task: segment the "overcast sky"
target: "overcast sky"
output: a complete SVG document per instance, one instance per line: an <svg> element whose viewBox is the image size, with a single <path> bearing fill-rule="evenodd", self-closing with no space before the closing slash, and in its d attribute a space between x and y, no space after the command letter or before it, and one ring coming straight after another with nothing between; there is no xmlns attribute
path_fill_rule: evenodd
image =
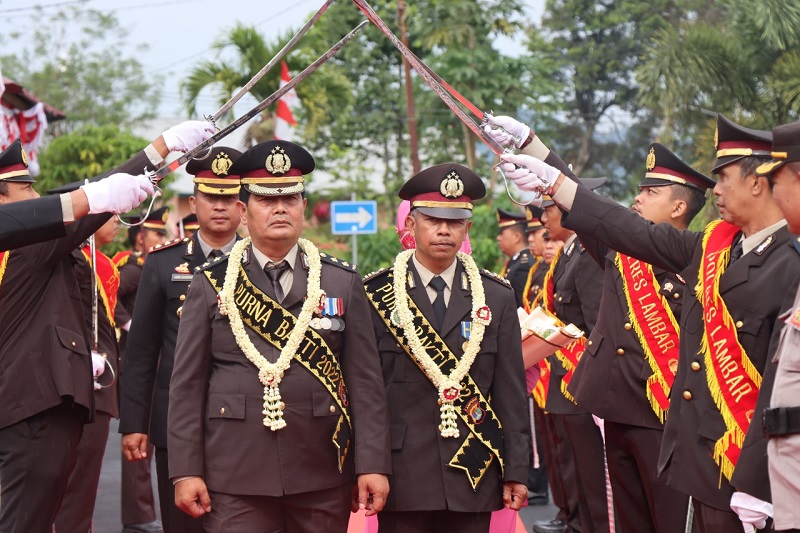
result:
<svg viewBox="0 0 800 533"><path fill-rule="evenodd" d="M134 44L149 42L151 48L138 58L148 74L161 74L165 79L160 115L178 118L183 115L179 99L178 82L199 60L214 58L210 45L225 28L231 28L238 22L251 24L258 28L267 39L286 28L298 29L322 4L323 0L180 0L85 0L86 6L103 11L114 11L124 27L128 28L130 42ZM0 34L7 34L7 28L23 30L36 24L33 7L39 4L47 12L81 2L74 0L44 0L32 3L28 0L0 0L0 20L5 28L0 27ZM526 17L535 21L540 18L544 7L544 0L525 0L527 7ZM503 40L497 45L509 54L522 53L521 44ZM213 99L209 96L201 99L198 110L204 113L212 113L217 107ZM3 53L12 53L24 44L3 38ZM253 99L249 104L244 100L245 110L255 104ZM338 0L337 5L348 1Z"/></svg>

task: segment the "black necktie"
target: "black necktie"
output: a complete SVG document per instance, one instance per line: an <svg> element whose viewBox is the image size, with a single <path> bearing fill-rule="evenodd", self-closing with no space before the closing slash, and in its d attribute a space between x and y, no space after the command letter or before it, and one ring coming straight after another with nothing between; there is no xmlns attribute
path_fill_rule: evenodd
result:
<svg viewBox="0 0 800 533"><path fill-rule="evenodd" d="M208 255L208 259L211 260L222 256L223 254L222 250L217 249L213 249Z"/></svg>
<svg viewBox="0 0 800 533"><path fill-rule="evenodd" d="M444 291L446 287L445 281L439 276L435 276L430 280L429 285L437 291L436 297L433 303L433 307L437 323L437 332L442 326L446 310Z"/></svg>
<svg viewBox="0 0 800 533"><path fill-rule="evenodd" d="M284 272L289 269L289 264L285 259L277 263L270 263L265 266L264 270L271 282L276 298L279 303L284 299L284 293L280 283L280 279Z"/></svg>
<svg viewBox="0 0 800 533"><path fill-rule="evenodd" d="M729 265L734 263L737 260L742 257L743 253L743 238L739 238L738 242L731 249Z"/></svg>

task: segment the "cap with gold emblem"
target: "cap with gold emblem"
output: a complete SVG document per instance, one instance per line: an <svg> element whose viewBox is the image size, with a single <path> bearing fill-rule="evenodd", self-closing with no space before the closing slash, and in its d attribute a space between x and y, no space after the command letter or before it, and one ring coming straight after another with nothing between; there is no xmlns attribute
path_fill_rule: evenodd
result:
<svg viewBox="0 0 800 533"><path fill-rule="evenodd" d="M182 218L182 224L184 231L197 231L199 228L199 223L196 214L192 213ZM237 191L238 193L238 186Z"/></svg>
<svg viewBox="0 0 800 533"><path fill-rule="evenodd" d="M241 156L241 152L227 147L213 147L208 156L202 159L192 159L186 166L186 172L195 176L193 180L199 191L207 194L218 195L237 195L241 186L239 176L230 172L231 168L236 160Z"/></svg>
<svg viewBox="0 0 800 533"><path fill-rule="evenodd" d="M606 183L607 179L606 177L601 177L599 178L579 178L578 180L581 185L591 190L594 190ZM556 204L550 195L543 194L542 199L541 208L545 208Z"/></svg>
<svg viewBox="0 0 800 533"><path fill-rule="evenodd" d="M735 162L745 157L761 157L769 160L772 144L772 135L770 131L752 129L741 126L731 121L722 115L718 113L715 136L716 162L710 173L716 173L724 166Z"/></svg>
<svg viewBox="0 0 800 533"><path fill-rule="evenodd" d="M639 185L641 187L654 187L680 184L693 188L702 192L715 186L715 181L696 170L684 162L668 149L659 143L652 143L646 158L646 172L645 177Z"/></svg>
<svg viewBox="0 0 800 533"><path fill-rule="evenodd" d="M526 228L527 233L534 232L544 227L540 219L543 212L542 208L530 205L525 206Z"/></svg>
<svg viewBox="0 0 800 533"><path fill-rule="evenodd" d="M500 232L505 228L518 225L523 228L527 225L526 217L523 213L509 211L497 208L496 213L496 218L498 225L498 231Z"/></svg>
<svg viewBox="0 0 800 533"><path fill-rule="evenodd" d="M272 140L256 145L243 153L229 170L229 173L239 175L241 179L241 185L252 194L268 196L290 195L304 192L304 175L310 174L315 169L315 162L310 153L300 146L292 142L280 140Z"/></svg>
<svg viewBox="0 0 800 533"><path fill-rule="evenodd" d="M142 227L160 232L161 233L166 234L166 224L169 214L169 208L165 206L161 208L153 210L147 216L142 224Z"/></svg>
<svg viewBox="0 0 800 533"><path fill-rule="evenodd" d="M769 175L777 170L786 163L800 161L800 121L790 123L778 126L772 130L773 142L771 150L771 157L773 161L764 164L758 167L756 171L760 176Z"/></svg>
<svg viewBox="0 0 800 533"><path fill-rule="evenodd" d="M451 162L433 166L421 171L406 182L399 191L399 198L410 201L412 210L417 209L423 214L433 217L445 219L462 219L471 218L473 206L472 201L485 197L486 187L480 177L471 170L465 166Z"/></svg>
<svg viewBox="0 0 800 533"><path fill-rule="evenodd" d="M28 168L28 160L27 155L18 138L10 146L0 153L0 181L28 183L34 183L37 181L31 177Z"/></svg>

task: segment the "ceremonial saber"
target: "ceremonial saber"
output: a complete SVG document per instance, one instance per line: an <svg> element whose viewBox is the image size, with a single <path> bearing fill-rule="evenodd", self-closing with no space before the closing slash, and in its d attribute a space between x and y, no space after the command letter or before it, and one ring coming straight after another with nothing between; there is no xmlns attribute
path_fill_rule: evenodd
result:
<svg viewBox="0 0 800 533"><path fill-rule="evenodd" d="M352 0L356 5L374 25L380 29L411 65L425 82L469 129L498 157L513 150L503 148L483 130L482 126L486 123L489 115L481 110L453 88L412 52L408 49L369 5L365 0ZM541 193L537 193L535 197L528 201L519 201L511 191L512 186L518 190L515 185L510 185L500 165L496 164L494 168L501 173L507 194L513 203L522 206L530 205L541 199ZM481 125L472 120L456 102L456 99L471 112L481 119ZM509 134L513 138L515 145L520 141L517 137ZM524 196L523 191L519 191L520 196ZM493 125L493 128L504 129Z"/></svg>
<svg viewBox="0 0 800 533"><path fill-rule="evenodd" d="M307 32L324 13L335 0L327 0L319 10L314 15L259 72L254 75L252 79L211 116L205 116L207 120L216 126L216 121L220 119L226 113L247 93L251 90L256 83L280 61Z"/></svg>
<svg viewBox="0 0 800 533"><path fill-rule="evenodd" d="M95 235L93 234L89 237L90 255L91 281L92 307L92 351L96 352L98 348L99 330L98 305L97 301L98 297L97 269L96 262L96 244ZM89 179L85 179L83 183L88 184Z"/></svg>
<svg viewBox="0 0 800 533"><path fill-rule="evenodd" d="M293 89L302 81L332 57L347 44L367 25L369 21L362 21L338 42L283 86L259 103L249 111L189 151L185 153L177 159L155 171L151 172L145 171L155 185L172 172L190 160L197 154L210 147L245 123Z"/></svg>

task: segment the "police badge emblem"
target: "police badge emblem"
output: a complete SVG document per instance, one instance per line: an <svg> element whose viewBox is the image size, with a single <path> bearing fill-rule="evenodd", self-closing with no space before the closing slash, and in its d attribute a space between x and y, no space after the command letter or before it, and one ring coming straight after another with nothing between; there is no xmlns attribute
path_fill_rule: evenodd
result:
<svg viewBox="0 0 800 533"><path fill-rule="evenodd" d="M233 164L233 162L230 158L227 153L223 152L219 152L213 162L212 161L211 169L214 174L218 176L227 176L230 168Z"/></svg>
<svg viewBox="0 0 800 533"><path fill-rule="evenodd" d="M284 175L291 167L291 160L286 154L283 148L277 146L272 149L270 155L266 158L265 167L267 171L274 175Z"/></svg>
<svg viewBox="0 0 800 533"><path fill-rule="evenodd" d="M651 147L649 152L646 158L646 170L651 171L655 168L656 164L656 157L654 151L655 150Z"/></svg>
<svg viewBox="0 0 800 533"><path fill-rule="evenodd" d="M452 170L442 181L440 185L440 192L445 198L456 199L463 195L464 189L464 185L458 173Z"/></svg>

